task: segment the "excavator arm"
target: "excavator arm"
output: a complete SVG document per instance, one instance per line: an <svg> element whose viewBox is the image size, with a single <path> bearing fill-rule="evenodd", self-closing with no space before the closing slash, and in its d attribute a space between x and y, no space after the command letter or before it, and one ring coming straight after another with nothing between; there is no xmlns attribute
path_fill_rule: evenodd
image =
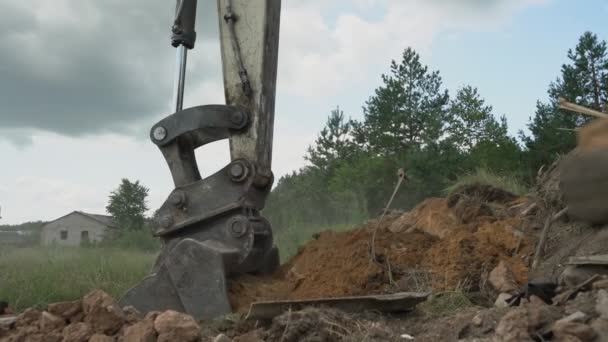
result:
<svg viewBox="0 0 608 342"><path fill-rule="evenodd" d="M197 0L177 0L175 20L172 28L171 45L177 48L177 66L174 94L175 112L153 125L150 134L151 141L159 148L169 167L175 187L159 210L158 222L154 234L162 240L163 247L150 275L128 291L121 299L122 306L131 305L143 312L171 309L188 313L200 319L212 318L232 312L227 291L229 275L241 273L271 273L279 266L278 250L274 245L270 223L260 214L273 183L271 163L281 0L217 0L226 104L205 105L182 109L188 51L194 48L196 39L195 25ZM226 167L205 178L200 175L194 151L210 142L229 139L231 161Z"/></svg>

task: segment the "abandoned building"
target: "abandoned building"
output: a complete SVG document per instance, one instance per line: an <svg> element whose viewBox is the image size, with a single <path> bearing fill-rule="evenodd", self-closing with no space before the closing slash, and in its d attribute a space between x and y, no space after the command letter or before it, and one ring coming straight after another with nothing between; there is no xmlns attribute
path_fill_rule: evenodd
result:
<svg viewBox="0 0 608 342"><path fill-rule="evenodd" d="M79 246L85 243L101 241L110 229L116 228L110 216L92 214L84 213L79 211L75 211L48 223L42 227L41 238L41 244L46 245Z"/></svg>

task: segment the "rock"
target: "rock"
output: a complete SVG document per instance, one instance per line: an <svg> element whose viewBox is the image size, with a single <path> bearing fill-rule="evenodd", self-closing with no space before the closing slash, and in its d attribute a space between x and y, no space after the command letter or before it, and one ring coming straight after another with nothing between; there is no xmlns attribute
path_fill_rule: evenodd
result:
<svg viewBox="0 0 608 342"><path fill-rule="evenodd" d="M568 315L572 314L578 311L580 311L590 316L595 316L597 300L597 294L592 292L579 292L574 298L566 302L563 306L565 309L565 313Z"/></svg>
<svg viewBox="0 0 608 342"><path fill-rule="evenodd" d="M160 311L150 311L152 312L148 312L144 317L144 320L151 321L153 324L156 319L161 313Z"/></svg>
<svg viewBox="0 0 608 342"><path fill-rule="evenodd" d="M112 297L100 290L96 290L85 296L82 303L85 315L84 322L90 325L94 333L101 333L109 335L115 334L122 326L125 323L126 319L125 315Z"/></svg>
<svg viewBox="0 0 608 342"><path fill-rule="evenodd" d="M264 342L263 335L262 331L259 329L237 337L233 339L233 342Z"/></svg>
<svg viewBox="0 0 608 342"><path fill-rule="evenodd" d="M201 337L200 327L192 316L174 311L170 310L158 315L154 322L154 327L158 334L158 342L180 341L187 342L195 341Z"/></svg>
<svg viewBox="0 0 608 342"><path fill-rule="evenodd" d="M37 310L33 309L26 309L23 313L18 316L15 324L16 324L17 327L25 326L29 326L40 319L41 315L41 312Z"/></svg>
<svg viewBox="0 0 608 342"><path fill-rule="evenodd" d="M89 340L89 342L114 342L114 338L103 334L94 334Z"/></svg>
<svg viewBox="0 0 608 342"><path fill-rule="evenodd" d="M554 338L553 341L558 342L583 342L578 338L572 335L565 335L563 336Z"/></svg>
<svg viewBox="0 0 608 342"><path fill-rule="evenodd" d="M593 341L597 336L595 332L591 327L587 325L582 323L563 321L557 321L554 325L552 330L556 339L564 339L567 335L573 336L584 342L589 341Z"/></svg>
<svg viewBox="0 0 608 342"><path fill-rule="evenodd" d="M505 308L509 306L509 305L507 301L509 299L513 296L507 293L501 293L497 298L495 302L494 306L498 308Z"/></svg>
<svg viewBox="0 0 608 342"><path fill-rule="evenodd" d="M123 336L124 336L123 342L155 342L157 339L157 332L155 331L154 324L150 321L142 321L130 326L125 328Z"/></svg>
<svg viewBox="0 0 608 342"><path fill-rule="evenodd" d="M58 332L52 332L48 333L37 333L30 335L26 335L25 340L27 342L60 342L63 340L63 336Z"/></svg>
<svg viewBox="0 0 608 342"><path fill-rule="evenodd" d="M608 319L608 292L605 290L599 290L597 294L597 300L595 308L596 312L604 319Z"/></svg>
<svg viewBox="0 0 608 342"><path fill-rule="evenodd" d="M76 315L82 311L82 301L78 300L79 301L68 302L64 302L49 304L47 307L47 311L52 314L63 318L69 320Z"/></svg>
<svg viewBox="0 0 608 342"><path fill-rule="evenodd" d="M471 323L476 326L482 326L484 321L483 317L481 313L480 313L476 315L475 315L472 319Z"/></svg>
<svg viewBox="0 0 608 342"><path fill-rule="evenodd" d="M72 323L78 323L83 322L85 317L84 312L81 311L69 319L69 322Z"/></svg>
<svg viewBox="0 0 608 342"><path fill-rule="evenodd" d="M497 267L493 269L490 273L489 280L492 285L497 291L504 292L509 292L514 291L518 289L518 285L514 275L512 271L509 267L504 261L500 261Z"/></svg>
<svg viewBox="0 0 608 342"><path fill-rule="evenodd" d="M562 316L561 310L557 307L548 305L539 298L535 296L530 296L530 303L525 304L528 316L528 329L529 334L534 335L538 332L544 333L550 331L551 324Z"/></svg>
<svg viewBox="0 0 608 342"><path fill-rule="evenodd" d="M116 301L108 294L101 290L96 290L91 292L84 296L82 301L82 305L85 315L88 315L98 308L102 307L104 308L108 306L116 304Z"/></svg>
<svg viewBox="0 0 608 342"><path fill-rule="evenodd" d="M225 335L224 334L220 334L214 338L213 342L233 342L232 339L229 338Z"/></svg>
<svg viewBox="0 0 608 342"><path fill-rule="evenodd" d="M592 330L593 329L597 336L598 336L597 341L600 342L608 341L608 320L600 318L595 320L591 323Z"/></svg>
<svg viewBox="0 0 608 342"><path fill-rule="evenodd" d="M503 316L498 325L495 332L495 340L503 342L529 342L533 341L528 332L528 317L527 310L521 306L517 308L513 309Z"/></svg>
<svg viewBox="0 0 608 342"><path fill-rule="evenodd" d="M63 342L87 342L92 335L93 334L92 330L90 326L84 323L75 323L67 326L63 329Z"/></svg>
<svg viewBox="0 0 608 342"><path fill-rule="evenodd" d="M132 324L137 322L141 320L142 319L142 315L135 307L131 306L127 306L122 309L125 314L125 318L127 323Z"/></svg>
<svg viewBox="0 0 608 342"><path fill-rule="evenodd" d="M66 324L65 320L61 317L55 315L51 313L44 311L41 315L40 321L39 321L41 332L49 333L55 330L60 330L64 328Z"/></svg>

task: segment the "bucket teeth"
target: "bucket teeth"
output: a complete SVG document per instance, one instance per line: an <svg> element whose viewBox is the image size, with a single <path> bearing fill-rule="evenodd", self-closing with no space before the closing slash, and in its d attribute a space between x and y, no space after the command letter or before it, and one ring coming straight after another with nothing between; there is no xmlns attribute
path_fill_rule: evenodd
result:
<svg viewBox="0 0 608 342"><path fill-rule="evenodd" d="M155 273L146 278L139 284L128 291L120 300L121 306L132 306L142 312L173 310L188 313L198 319L209 319L227 314L232 311L228 296L224 257L226 257L225 249L220 251L216 247L209 244L191 239L184 239L168 254L165 260Z"/></svg>

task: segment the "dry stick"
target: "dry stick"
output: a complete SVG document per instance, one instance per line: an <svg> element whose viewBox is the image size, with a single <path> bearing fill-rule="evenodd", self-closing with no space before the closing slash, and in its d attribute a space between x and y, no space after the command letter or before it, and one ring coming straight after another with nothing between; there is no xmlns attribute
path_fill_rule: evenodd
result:
<svg viewBox="0 0 608 342"><path fill-rule="evenodd" d="M287 323L286 324L283 333L281 337L280 342L283 342L285 339L287 335L287 332L290 326L291 320L291 315L292 313L291 308L290 306L288 313Z"/></svg>
<svg viewBox="0 0 608 342"><path fill-rule="evenodd" d="M550 215L545 222L545 224L541 233L540 239L536 249L533 261L531 268L534 269L537 267L541 257L542 257L543 252L546 242L549 230L553 222L557 221L559 219L567 213L568 207L566 207L556 214L554 215Z"/></svg>
<svg viewBox="0 0 608 342"><path fill-rule="evenodd" d="M598 118L608 118L608 114L595 110L582 106L569 102L563 98L559 97L559 108L574 112L591 116Z"/></svg>
<svg viewBox="0 0 608 342"><path fill-rule="evenodd" d="M533 209L537 207L537 203L535 202L534 201L531 205L521 212L522 217L523 216L527 216L529 212L533 210Z"/></svg>
<svg viewBox="0 0 608 342"><path fill-rule="evenodd" d="M381 223L397 193L402 183L406 178L405 171L402 169L398 169L398 175L399 179L397 184L384 210L375 227L372 235L371 248L371 255L372 261L377 262L376 255L375 247L375 243L377 232Z"/></svg>

